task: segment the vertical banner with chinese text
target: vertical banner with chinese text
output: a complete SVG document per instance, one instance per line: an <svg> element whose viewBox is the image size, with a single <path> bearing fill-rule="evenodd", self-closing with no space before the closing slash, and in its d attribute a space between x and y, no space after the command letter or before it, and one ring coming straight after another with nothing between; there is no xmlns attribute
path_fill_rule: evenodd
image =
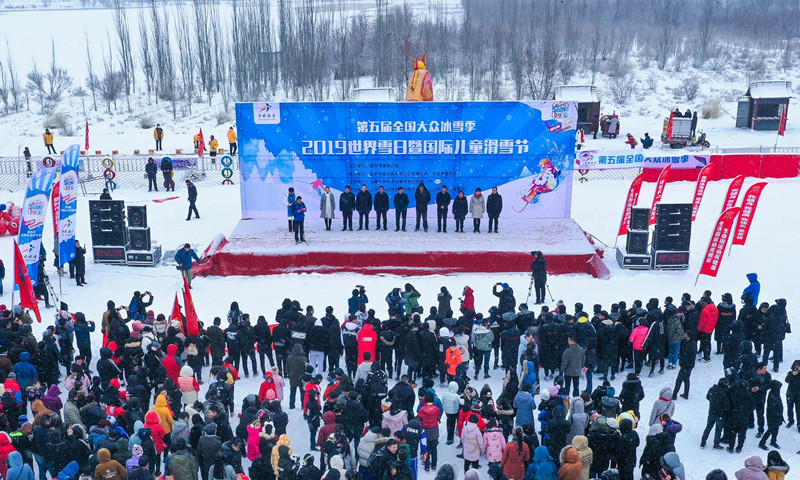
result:
<svg viewBox="0 0 800 480"><path fill-rule="evenodd" d="M741 210L738 220L734 237L732 241L732 245L745 245L754 214L756 210L761 193L768 183L760 182L751 186L746 193L743 199Z"/></svg>
<svg viewBox="0 0 800 480"><path fill-rule="evenodd" d="M719 218L712 233L702 266L699 274L714 277L717 275L729 237L731 236L731 230L735 219L740 210L740 207L734 207L724 211Z"/></svg>

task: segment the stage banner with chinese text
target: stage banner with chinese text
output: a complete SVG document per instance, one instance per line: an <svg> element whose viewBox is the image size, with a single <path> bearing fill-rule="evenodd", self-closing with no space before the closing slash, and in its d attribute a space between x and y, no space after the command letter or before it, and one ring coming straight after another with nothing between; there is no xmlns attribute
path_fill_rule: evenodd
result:
<svg viewBox="0 0 800 480"><path fill-rule="evenodd" d="M243 218L277 218L286 216L285 194L290 186L301 196L313 215L324 187L329 185L337 200L348 184L355 193L364 183L373 194L383 185L390 197L390 208L394 207L393 197L401 186L409 198L409 210L416 206L414 192L422 182L431 194L431 204L444 185L454 199L460 190L470 197L480 187L487 196L495 185L503 198L502 216L524 218L566 218L570 216L572 179L577 112L575 102L461 102L367 103L345 102L295 103L241 103L236 105Z"/></svg>
<svg viewBox="0 0 800 480"><path fill-rule="evenodd" d="M677 153L671 154L667 151L636 149L626 150L581 150L576 152L575 159L575 169L582 170L602 170L632 168L655 168L662 169L668 165L678 169L701 169L710 163L710 155L698 155L687 153Z"/></svg>

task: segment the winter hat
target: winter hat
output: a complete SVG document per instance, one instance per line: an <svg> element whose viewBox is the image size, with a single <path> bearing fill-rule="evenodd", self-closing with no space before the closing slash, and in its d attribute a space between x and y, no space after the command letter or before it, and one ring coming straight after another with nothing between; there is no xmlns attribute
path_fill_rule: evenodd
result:
<svg viewBox="0 0 800 480"><path fill-rule="evenodd" d="M16 375L15 372L10 372L7 377L9 379L16 379Z"/></svg>
<svg viewBox="0 0 800 480"><path fill-rule="evenodd" d="M132 452L133 456L141 456L143 453L143 449L141 445L139 444L137 444L132 447Z"/></svg>
<svg viewBox="0 0 800 480"><path fill-rule="evenodd" d="M18 423L21 425L28 423L28 416L23 414L18 417Z"/></svg>
<svg viewBox="0 0 800 480"><path fill-rule="evenodd" d="M607 420L607 424L610 429L614 430L618 430L619 428L619 424L616 419L612 418L608 418Z"/></svg>
<svg viewBox="0 0 800 480"><path fill-rule="evenodd" d="M659 434L663 432L663 427L660 422L656 422L658 423L655 423L649 427L648 436L653 436Z"/></svg>
<svg viewBox="0 0 800 480"><path fill-rule="evenodd" d="M306 465L313 465L315 460L313 455L310 453L308 453L304 455L303 460L303 464Z"/></svg>
<svg viewBox="0 0 800 480"><path fill-rule="evenodd" d="M265 395L266 399L269 400L274 400L276 397L274 390L270 389L268 389Z"/></svg>
<svg viewBox="0 0 800 480"><path fill-rule="evenodd" d="M132 322L132 330L135 332L139 332L143 329L143 325L144 326L142 322L138 320L136 320Z"/></svg>
<svg viewBox="0 0 800 480"><path fill-rule="evenodd" d="M442 327L439 329L439 333L440 337L447 337L447 338L451 337L451 333L447 327Z"/></svg>
<svg viewBox="0 0 800 480"><path fill-rule="evenodd" d="M384 398L381 402L381 403L382 408L388 409L390 408L392 403L390 399L388 398Z"/></svg>
<svg viewBox="0 0 800 480"><path fill-rule="evenodd" d="M549 400L551 396L550 391L546 388L542 388L540 394L540 396L541 400L545 401Z"/></svg>
<svg viewBox="0 0 800 480"><path fill-rule="evenodd" d="M502 286L503 289L505 290L509 288L509 284L505 283L503 283Z"/></svg>

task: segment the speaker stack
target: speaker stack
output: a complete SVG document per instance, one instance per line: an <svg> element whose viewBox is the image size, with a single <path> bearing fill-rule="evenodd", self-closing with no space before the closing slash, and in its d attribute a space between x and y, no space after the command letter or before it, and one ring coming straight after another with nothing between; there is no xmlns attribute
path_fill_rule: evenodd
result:
<svg viewBox="0 0 800 480"><path fill-rule="evenodd" d="M650 209L641 207L633 207L631 212L630 223L628 227L628 231L625 248L618 247L617 252L617 259L620 267L628 269L649 269L651 264L651 257L648 251L649 237L649 223Z"/></svg>
<svg viewBox="0 0 800 480"><path fill-rule="evenodd" d="M128 232L125 225L125 211L124 202L119 200L90 200L89 204L90 216L90 226L93 248L94 263L121 264L126 264L126 254L129 244Z"/></svg>
<svg viewBox="0 0 800 480"><path fill-rule="evenodd" d="M683 270L688 269L691 234L691 226L692 204L663 204L659 203L656 207L656 223L653 236L652 261L653 269L664 269Z"/></svg>
<svg viewBox="0 0 800 480"><path fill-rule="evenodd" d="M151 241L150 228L147 224L147 216L146 205L136 206L127 206L128 230L130 241L130 247L126 254L126 260L128 265L139 266L154 266L161 260L161 246Z"/></svg>

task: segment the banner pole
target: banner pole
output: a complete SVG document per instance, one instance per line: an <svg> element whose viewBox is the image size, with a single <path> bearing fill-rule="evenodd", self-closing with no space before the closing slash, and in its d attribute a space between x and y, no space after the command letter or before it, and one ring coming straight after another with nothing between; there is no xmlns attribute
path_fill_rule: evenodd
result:
<svg viewBox="0 0 800 480"><path fill-rule="evenodd" d="M694 283L695 288L699 279L700 274L699 272Z"/></svg>

